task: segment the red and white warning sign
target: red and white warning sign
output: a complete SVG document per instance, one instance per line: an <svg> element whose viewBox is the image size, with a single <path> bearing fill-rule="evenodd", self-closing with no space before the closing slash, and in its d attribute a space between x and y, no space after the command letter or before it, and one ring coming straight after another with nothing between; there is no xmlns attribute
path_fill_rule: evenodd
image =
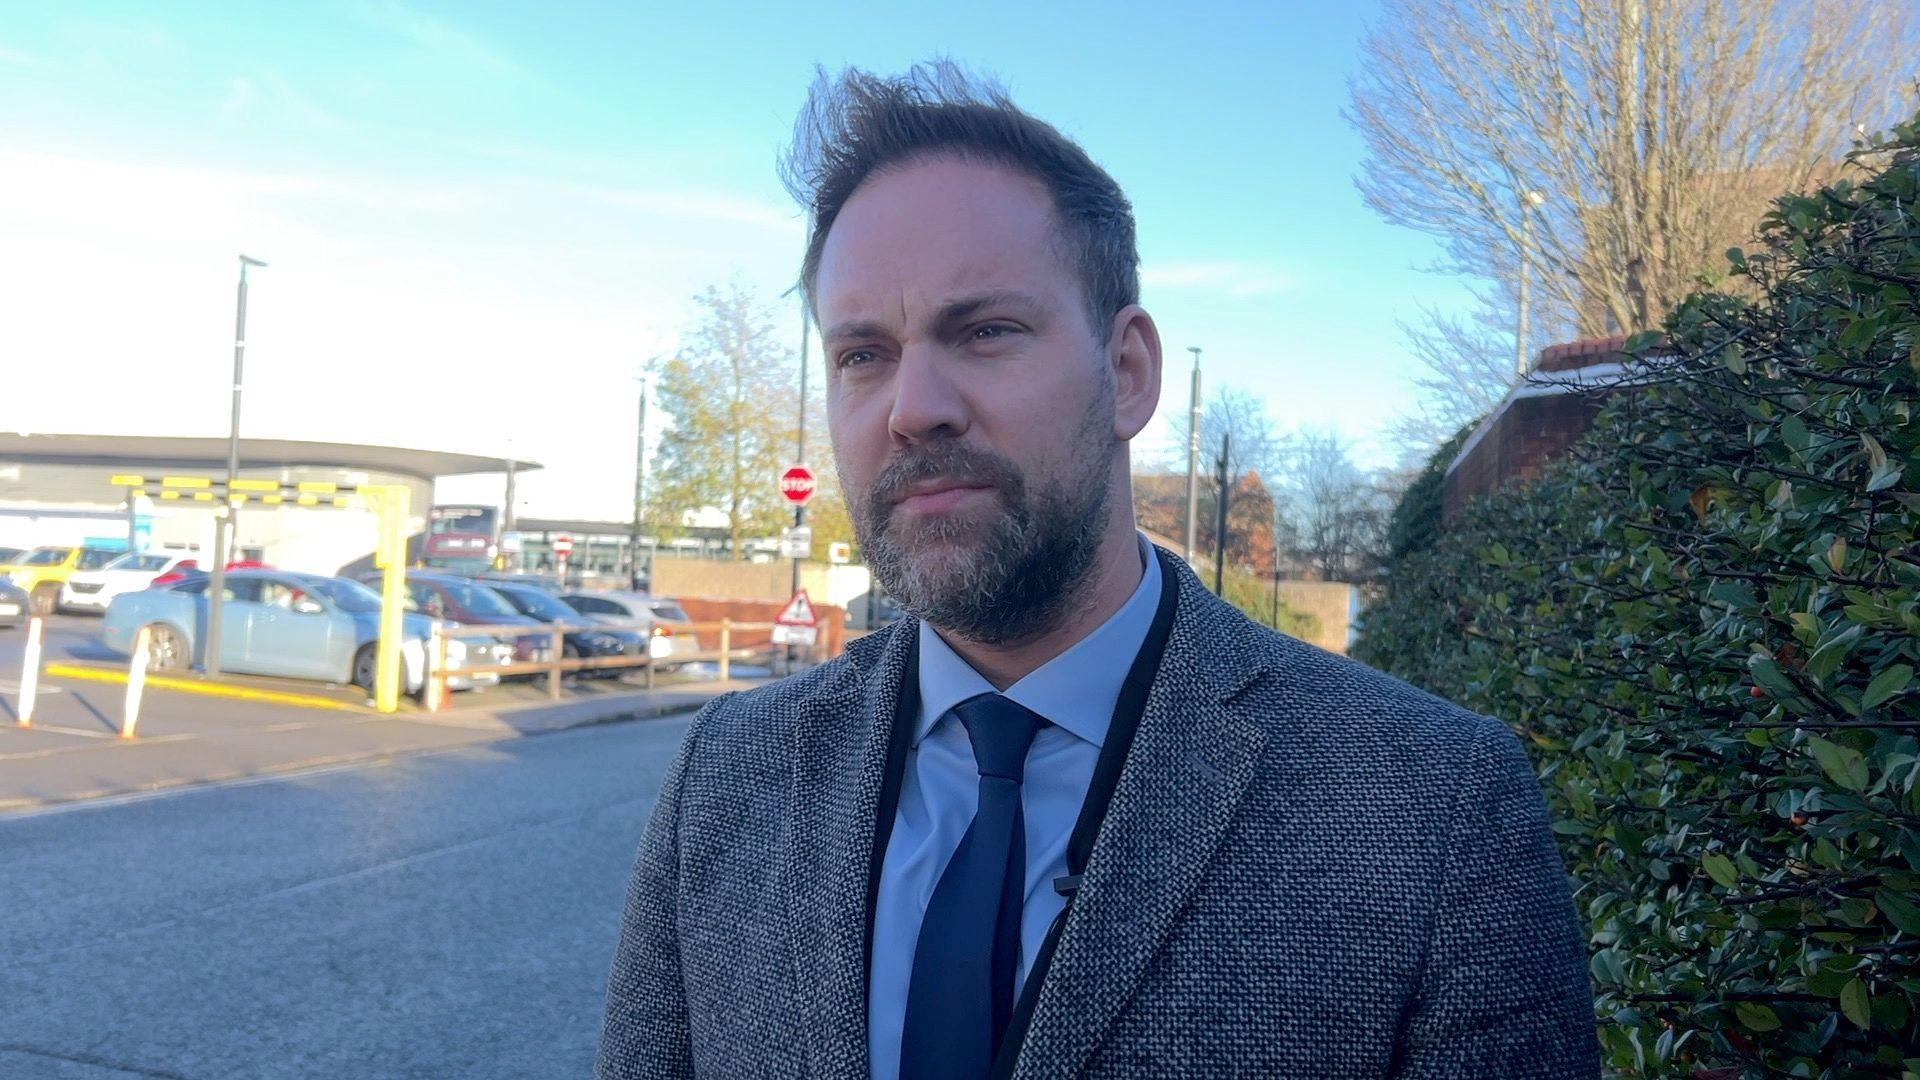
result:
<svg viewBox="0 0 1920 1080"><path fill-rule="evenodd" d="M552 540L552 551L557 556L563 557L568 556L573 552L574 546L573 538L569 535L561 534Z"/></svg>
<svg viewBox="0 0 1920 1080"><path fill-rule="evenodd" d="M772 631L772 643L779 644L814 645L818 636L818 619L805 589L796 592L774 620L775 624Z"/></svg>

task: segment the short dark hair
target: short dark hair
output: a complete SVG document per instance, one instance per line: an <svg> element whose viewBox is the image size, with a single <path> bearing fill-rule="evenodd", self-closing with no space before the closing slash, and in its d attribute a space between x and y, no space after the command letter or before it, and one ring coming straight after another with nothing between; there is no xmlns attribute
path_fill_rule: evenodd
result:
<svg viewBox="0 0 1920 1080"><path fill-rule="evenodd" d="M801 275L802 288L812 298L825 239L846 201L875 172L943 155L1008 167L1040 182L1052 197L1061 255L1080 277L1090 322L1098 338L1106 340L1114 313L1139 300L1138 255L1132 208L1120 186L1081 147L1052 126L1019 109L997 83L974 78L944 59L915 66L904 75L886 78L852 67L833 77L820 69L796 124L794 140L780 171L791 194L809 211L810 227Z"/></svg>

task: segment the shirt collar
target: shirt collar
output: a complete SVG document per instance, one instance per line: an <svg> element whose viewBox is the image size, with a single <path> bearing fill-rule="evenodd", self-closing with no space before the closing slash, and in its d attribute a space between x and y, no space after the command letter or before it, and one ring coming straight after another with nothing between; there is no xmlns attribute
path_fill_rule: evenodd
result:
<svg viewBox="0 0 1920 1080"><path fill-rule="evenodd" d="M1143 563L1142 579L1128 600L1105 622L1060 654L1009 687L1004 695L1087 742L1102 746L1123 682L1151 626L1160 597L1162 576L1157 557L1143 534L1136 533ZM920 710L912 743L916 748L957 704L980 694L994 692L993 686L964 660L923 619L918 626Z"/></svg>

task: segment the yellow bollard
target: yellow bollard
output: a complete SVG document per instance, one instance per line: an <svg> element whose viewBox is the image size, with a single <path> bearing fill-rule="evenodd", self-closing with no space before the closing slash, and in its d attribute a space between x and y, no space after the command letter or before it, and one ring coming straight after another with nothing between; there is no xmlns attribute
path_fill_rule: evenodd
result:
<svg viewBox="0 0 1920 1080"><path fill-rule="evenodd" d="M446 689L444 674L447 662L446 636L443 623L436 620L432 626L426 657L426 669L423 673L423 705L428 712L436 712L445 707Z"/></svg>
<svg viewBox="0 0 1920 1080"><path fill-rule="evenodd" d="M138 632L131 662L125 697L122 729L119 737L126 740L134 739L138 716L150 659L151 628L143 626Z"/></svg>
<svg viewBox="0 0 1920 1080"><path fill-rule="evenodd" d="M23 660L23 667L19 688L19 727L31 727L35 706L42 648L44 618L35 616L30 619Z"/></svg>

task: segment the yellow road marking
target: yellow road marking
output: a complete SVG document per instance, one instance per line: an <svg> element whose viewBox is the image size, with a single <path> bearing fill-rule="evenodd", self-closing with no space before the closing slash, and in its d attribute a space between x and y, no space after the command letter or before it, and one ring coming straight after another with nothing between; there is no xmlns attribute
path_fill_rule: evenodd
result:
<svg viewBox="0 0 1920 1080"><path fill-rule="evenodd" d="M319 696L207 682L199 680L150 674L146 681L148 686L218 697L266 703L283 704L363 713L368 711L363 707ZM101 669L62 664L47 664L43 670L51 676L124 684L128 673L115 669Z"/></svg>

